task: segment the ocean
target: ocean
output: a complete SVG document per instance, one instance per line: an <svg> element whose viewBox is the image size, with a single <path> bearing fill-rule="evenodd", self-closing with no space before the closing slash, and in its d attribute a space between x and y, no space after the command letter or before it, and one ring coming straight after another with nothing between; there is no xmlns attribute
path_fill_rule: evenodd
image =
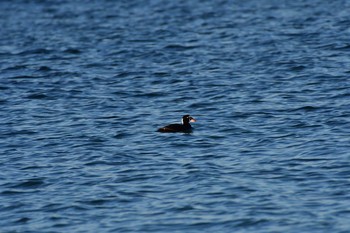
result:
<svg viewBox="0 0 350 233"><path fill-rule="evenodd" d="M3 0L0 4L0 233L113 232L174 232L297 233L304 232L345 233L350 231L350 2L345 0L326 1L316 0L220 0L216 1L114 0L52 0ZM179 123L186 113L197 119L192 133L158 133L158 128L171 123Z"/></svg>

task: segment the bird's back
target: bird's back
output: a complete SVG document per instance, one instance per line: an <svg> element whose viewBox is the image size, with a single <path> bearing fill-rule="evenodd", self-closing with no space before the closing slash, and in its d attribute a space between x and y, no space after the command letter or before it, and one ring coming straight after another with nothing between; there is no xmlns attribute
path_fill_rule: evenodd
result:
<svg viewBox="0 0 350 233"><path fill-rule="evenodd" d="M185 132L191 130L192 127L191 126L187 127L181 124L171 124L169 125L168 125L164 127L158 129L158 132Z"/></svg>

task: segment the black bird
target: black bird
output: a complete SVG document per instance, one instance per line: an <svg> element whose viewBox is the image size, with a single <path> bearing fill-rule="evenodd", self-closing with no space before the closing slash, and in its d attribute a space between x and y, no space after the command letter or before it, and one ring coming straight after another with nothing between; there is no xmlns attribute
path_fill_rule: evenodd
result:
<svg viewBox="0 0 350 233"><path fill-rule="evenodd" d="M168 133L175 132L179 132L190 133L192 130L193 129L190 123L191 122L196 122L196 120L192 117L189 115L184 115L182 118L182 124L171 124L158 129L157 131L160 132L165 132L163 133L170 132Z"/></svg>

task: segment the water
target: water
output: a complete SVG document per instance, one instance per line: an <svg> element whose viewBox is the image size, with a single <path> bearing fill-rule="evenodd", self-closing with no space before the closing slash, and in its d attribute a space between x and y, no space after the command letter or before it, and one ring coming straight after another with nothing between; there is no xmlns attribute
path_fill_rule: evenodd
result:
<svg viewBox="0 0 350 233"><path fill-rule="evenodd" d="M234 1L111 1L20 0L0 2L0 172L0 232L330 232L350 232L350 132L349 31L350 21L348 1L264 0ZM193 134L163 134L155 132L157 128L180 120L185 113L197 118Z"/></svg>

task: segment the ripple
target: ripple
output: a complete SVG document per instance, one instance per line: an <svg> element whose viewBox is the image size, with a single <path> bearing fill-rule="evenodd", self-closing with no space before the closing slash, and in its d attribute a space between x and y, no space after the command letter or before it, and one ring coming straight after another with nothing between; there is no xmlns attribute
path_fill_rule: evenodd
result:
<svg viewBox="0 0 350 233"><path fill-rule="evenodd" d="M73 54L79 54L82 52L78 49L72 48L68 48L63 51L64 53Z"/></svg>
<svg viewBox="0 0 350 233"><path fill-rule="evenodd" d="M37 188L42 186L46 183L41 179L32 179L25 181L12 187L13 188Z"/></svg>
<svg viewBox="0 0 350 233"><path fill-rule="evenodd" d="M188 46L176 44L171 44L164 47L164 49L179 51L183 51L192 50L198 48L198 46Z"/></svg>
<svg viewBox="0 0 350 233"><path fill-rule="evenodd" d="M38 71L51 71L52 69L50 67L46 66L40 66L38 69Z"/></svg>
<svg viewBox="0 0 350 233"><path fill-rule="evenodd" d="M26 98L31 99L46 99L49 97L47 95L40 93L34 93L36 94L31 94L26 97Z"/></svg>
<svg viewBox="0 0 350 233"><path fill-rule="evenodd" d="M38 191L32 190L34 191L25 191L9 190L4 190L6 191L2 191L1 194L5 196L12 196L23 195L32 193L36 193Z"/></svg>
<svg viewBox="0 0 350 233"><path fill-rule="evenodd" d="M41 78L39 76L35 76L25 75L18 75L20 76L15 76L8 78L11 79L16 79L14 80L23 79L32 79Z"/></svg>
<svg viewBox="0 0 350 233"><path fill-rule="evenodd" d="M42 48L38 48L36 49L31 49L20 52L19 55L35 55L48 54L53 53L53 50Z"/></svg>
<svg viewBox="0 0 350 233"><path fill-rule="evenodd" d="M23 217L13 222L16 224L24 224L31 220L32 219L27 217Z"/></svg>

